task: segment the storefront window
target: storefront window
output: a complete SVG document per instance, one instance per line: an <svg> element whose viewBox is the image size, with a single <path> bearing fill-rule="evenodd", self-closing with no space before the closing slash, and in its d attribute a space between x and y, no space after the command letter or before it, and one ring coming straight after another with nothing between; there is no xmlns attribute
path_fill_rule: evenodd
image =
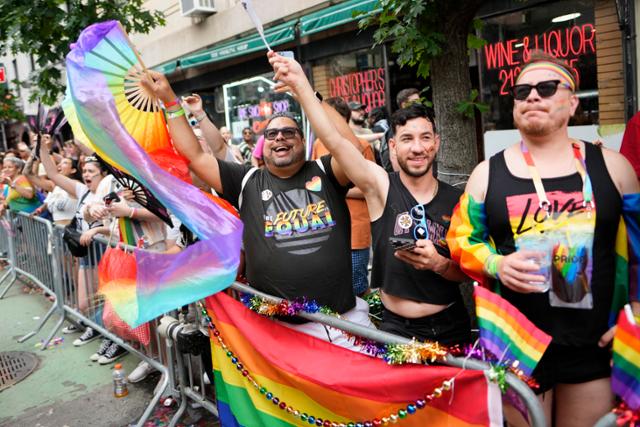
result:
<svg viewBox="0 0 640 427"><path fill-rule="evenodd" d="M570 125L592 125L598 123L598 93L596 59L596 33L594 23L594 5L592 0L582 1L570 0L535 6L527 9L491 17L484 20L485 25L480 35L489 43L480 51L480 72L483 101L490 105L490 111L483 115L485 131L513 129L512 109L513 101L507 90L513 85L522 64L527 61L532 51L537 50L543 51L565 60L575 67L579 76L579 90L576 95L580 98L580 107Z"/></svg>
<svg viewBox="0 0 640 427"><path fill-rule="evenodd" d="M381 46L371 49L365 49L343 55L339 55L319 60L313 64L313 79L315 87L326 97L340 97L349 102L354 101L365 105L367 113L374 108L386 105L385 65L383 61L383 55Z"/></svg>
<svg viewBox="0 0 640 427"><path fill-rule="evenodd" d="M290 95L277 93L272 90L275 84L271 79L273 73L258 76L223 86L226 122L233 135L241 135L243 127L251 127L256 134L261 134L266 126L268 118L277 113L288 113L292 115L300 122L302 118L301 107Z"/></svg>

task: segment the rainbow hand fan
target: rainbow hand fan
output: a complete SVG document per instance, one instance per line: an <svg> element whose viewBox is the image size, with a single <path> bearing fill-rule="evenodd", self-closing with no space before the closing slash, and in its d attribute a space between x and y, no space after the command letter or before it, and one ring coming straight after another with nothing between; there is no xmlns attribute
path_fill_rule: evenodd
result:
<svg viewBox="0 0 640 427"><path fill-rule="evenodd" d="M154 158L154 152L172 149L164 115L158 99L153 93L149 93L141 84L142 78L147 69L120 23L115 21L92 26L86 29L92 32L88 37L80 38L77 43L71 45L71 49L81 49L85 52L83 67L97 71L106 79L107 87L113 97L119 118L126 130L141 147ZM115 162L91 143L78 123L77 116L71 97L68 84L65 100L62 104L68 120L76 136L80 141L94 149L110 164L115 165Z"/></svg>
<svg viewBox="0 0 640 427"><path fill-rule="evenodd" d="M115 20L91 25L82 32L66 59L68 82L65 112L75 134L89 143L103 159L118 169L129 174L195 234L201 240L178 254L168 254L136 251L136 283L113 283L100 289L121 319L135 327L164 313L222 290L234 281L239 262L242 231L242 223L221 201L212 199L192 185L177 177L173 170L179 158L170 144L165 122L156 100L139 88L139 77L143 66L119 24ZM165 159L162 168L158 159Z"/></svg>

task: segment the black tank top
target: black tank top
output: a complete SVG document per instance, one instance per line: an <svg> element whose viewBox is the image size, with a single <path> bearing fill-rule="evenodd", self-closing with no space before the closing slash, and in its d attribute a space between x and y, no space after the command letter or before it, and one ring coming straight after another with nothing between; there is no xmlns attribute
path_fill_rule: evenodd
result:
<svg viewBox="0 0 640 427"><path fill-rule="evenodd" d="M499 284L501 294L542 330L551 335L556 343L575 346L594 345L607 329L608 316L613 294L615 270L615 239L621 213L621 197L607 170L601 149L589 143L585 143L586 165L593 187L596 215L595 236L593 244L593 268L591 284L593 295L593 309L582 309L551 307L548 292L540 294L526 294L515 292ZM535 220L544 221L545 213L538 210L538 200L532 180L515 176L507 169L503 150L489 160L489 179L485 202L489 232L500 254L506 255L515 251L514 235L525 231L523 218L534 213ZM578 194L577 198L566 203L552 204L551 210L569 210L582 209L582 178L576 173L568 176L542 179L547 194L553 191ZM525 195L523 216L509 217L508 205L510 197Z"/></svg>
<svg viewBox="0 0 640 427"><path fill-rule="evenodd" d="M449 281L434 272L426 270L417 270L410 265L398 259L393 255L395 250L389 243L389 237L409 238L413 240L413 230L415 223L410 214L411 209L419 204L402 183L398 173L390 173L389 178L390 183L383 215L372 223L373 248L374 252L371 287L380 287L388 294L415 301L443 305L459 300L460 292L457 283ZM429 237L440 254L450 259L450 254L445 240L452 212L461 195L461 191L439 180L437 193L431 202L425 205L427 227L429 231Z"/></svg>

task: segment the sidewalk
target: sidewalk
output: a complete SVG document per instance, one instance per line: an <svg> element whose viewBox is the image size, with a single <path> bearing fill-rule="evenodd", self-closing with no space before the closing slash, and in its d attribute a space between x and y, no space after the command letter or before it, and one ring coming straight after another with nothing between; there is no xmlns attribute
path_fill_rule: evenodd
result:
<svg viewBox="0 0 640 427"><path fill-rule="evenodd" d="M0 304L0 351L25 351L35 353L39 359L39 365L30 375L13 386L0 392L0 427L28 426L51 427L76 427L106 426L121 427L137 422L151 398L159 375L152 375L141 383L129 385L129 396L119 399L114 398L112 390L112 365L100 365L89 360L90 355L97 349L100 339L81 347L74 347L72 343L80 334L63 335L60 330L55 337L64 337L64 342L42 352L36 345L51 331L59 317L55 315L50 319L39 334L21 344L16 340L34 328L50 306L48 300L40 294L28 294L23 292L23 284L15 283ZM131 372L139 362L135 356L128 355L120 360L126 373Z"/></svg>

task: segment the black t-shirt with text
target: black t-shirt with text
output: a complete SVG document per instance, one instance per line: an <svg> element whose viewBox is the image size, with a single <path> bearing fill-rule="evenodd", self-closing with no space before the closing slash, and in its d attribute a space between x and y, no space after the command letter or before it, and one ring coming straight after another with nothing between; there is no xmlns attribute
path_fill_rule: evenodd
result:
<svg viewBox="0 0 640 427"><path fill-rule="evenodd" d="M246 256L246 276L252 286L259 290L288 299L305 296L342 314L356 305L351 282L350 218L345 199L347 188L340 185L333 174L330 155L320 158L324 171L317 162L309 161L292 177L284 179L272 175L266 168L257 170L248 179L242 191L242 180L251 169L247 166L218 161L223 191L222 197L238 208L244 225L243 239Z"/></svg>

